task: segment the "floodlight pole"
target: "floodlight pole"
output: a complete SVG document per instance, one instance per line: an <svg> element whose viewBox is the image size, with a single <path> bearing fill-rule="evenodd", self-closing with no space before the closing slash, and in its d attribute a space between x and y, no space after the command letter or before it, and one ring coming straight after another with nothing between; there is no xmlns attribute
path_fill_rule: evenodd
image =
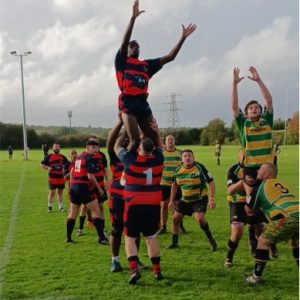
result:
<svg viewBox="0 0 300 300"><path fill-rule="evenodd" d="M69 125L69 133L71 137L71 125L72 111L68 111Z"/></svg>
<svg viewBox="0 0 300 300"><path fill-rule="evenodd" d="M10 51L10 54L14 56L19 56L20 58L21 78L22 98L22 102L23 122L23 136L24 156L24 160L28 160L28 151L27 136L26 119L25 100L24 84L23 65L23 56L26 56L31 54L31 51L26 51L22 53L18 53L17 51Z"/></svg>

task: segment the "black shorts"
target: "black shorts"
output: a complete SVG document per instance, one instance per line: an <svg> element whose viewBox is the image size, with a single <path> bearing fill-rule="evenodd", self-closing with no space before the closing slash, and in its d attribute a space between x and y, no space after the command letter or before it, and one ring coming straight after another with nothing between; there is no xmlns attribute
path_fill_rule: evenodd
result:
<svg viewBox="0 0 300 300"><path fill-rule="evenodd" d="M94 200L92 197L92 193L90 189L89 189L87 185L72 185L70 190L70 194L71 203L75 204L76 205L86 204Z"/></svg>
<svg viewBox="0 0 300 300"><path fill-rule="evenodd" d="M162 186L162 201L165 201L170 199L171 190L171 186L163 186L162 184L161 188ZM181 199L182 195L181 189L179 187L175 196L175 201L179 201Z"/></svg>
<svg viewBox="0 0 300 300"><path fill-rule="evenodd" d="M109 208L111 224L114 227L122 228L123 230L123 218L125 202L123 197L117 196L111 196L109 199Z"/></svg>
<svg viewBox="0 0 300 300"><path fill-rule="evenodd" d="M268 221L264 213L262 212L264 211L259 210L255 210L254 218L255 220L255 225L262 225L264 223L268 223Z"/></svg>
<svg viewBox="0 0 300 300"><path fill-rule="evenodd" d="M50 190L63 189L65 189L65 184L51 184L49 183L48 185Z"/></svg>
<svg viewBox="0 0 300 300"><path fill-rule="evenodd" d="M244 206L245 208L245 202L234 202L236 203L231 202L229 203L230 215L230 223L242 223L247 224L247 216Z"/></svg>
<svg viewBox="0 0 300 300"><path fill-rule="evenodd" d="M120 95L119 98L119 111L127 114L136 116L138 121L142 121L151 116L152 116L152 112L146 97L144 96L138 96Z"/></svg>
<svg viewBox="0 0 300 300"><path fill-rule="evenodd" d="M190 202L179 201L177 206L176 211L184 215L192 216L193 213L197 212L201 212L206 213L207 209L208 201L208 197L206 196L199 200L194 202L188 203Z"/></svg>
<svg viewBox="0 0 300 300"><path fill-rule="evenodd" d="M124 231L127 236L135 238L139 237L141 232L145 237L155 235L159 231L160 227L160 205L130 205L125 208L124 219Z"/></svg>

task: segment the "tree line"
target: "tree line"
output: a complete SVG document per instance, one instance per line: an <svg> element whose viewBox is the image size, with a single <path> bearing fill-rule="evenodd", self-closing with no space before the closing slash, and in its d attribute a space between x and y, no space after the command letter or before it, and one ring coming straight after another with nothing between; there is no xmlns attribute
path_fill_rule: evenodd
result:
<svg viewBox="0 0 300 300"><path fill-rule="evenodd" d="M50 147L55 141L65 147L83 147L87 138L91 135L95 135L99 138L100 146L104 148L109 129L101 128L96 129L86 128L72 128L71 135L69 127L51 127L51 130L47 130L47 127L35 126L28 126L27 131L28 148L33 149L41 148L42 144L48 144ZM177 145L188 145L192 144L209 145L214 145L217 141L222 144L239 144L239 135L234 120L230 127L226 127L226 123L221 119L217 118L210 121L205 127L199 128L160 128L162 139L170 134L175 135ZM283 145L285 137L286 139L286 144L299 144L299 111L294 113L285 125L285 121L280 119L274 120L273 133L275 143ZM15 149L23 149L23 127L19 124L6 124L0 122L0 149L5 150L10 145ZM285 136L285 128L286 129L286 138Z"/></svg>

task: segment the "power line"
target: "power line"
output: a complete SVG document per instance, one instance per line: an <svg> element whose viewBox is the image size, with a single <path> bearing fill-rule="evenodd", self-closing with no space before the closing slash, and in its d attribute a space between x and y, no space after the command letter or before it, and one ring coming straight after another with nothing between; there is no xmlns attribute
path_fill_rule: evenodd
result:
<svg viewBox="0 0 300 300"><path fill-rule="evenodd" d="M164 103L169 105L168 114L168 120L167 124L169 128L178 128L180 124L179 116L178 111L182 109L178 108L177 104L183 101L178 101L177 98L178 96L182 96L180 94L172 93L171 94L166 96L171 99L166 103Z"/></svg>

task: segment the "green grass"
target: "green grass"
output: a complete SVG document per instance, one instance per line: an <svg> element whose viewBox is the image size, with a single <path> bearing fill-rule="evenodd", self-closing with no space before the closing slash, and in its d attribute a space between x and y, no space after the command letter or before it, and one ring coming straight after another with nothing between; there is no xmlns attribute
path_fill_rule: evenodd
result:
<svg viewBox="0 0 300 300"><path fill-rule="evenodd" d="M125 270L121 273L113 274L109 271L111 257L109 248L98 245L95 230L85 229L86 235L82 237L73 236L77 243L73 245L64 244L67 212L59 213L56 205L52 214L47 214L47 173L38 166L43 155L41 150L29 151L30 161L22 161L22 151L15 151L13 160L9 161L6 152L0 152L0 299L173 299L298 299L298 269L293 261L290 249L284 244L278 245L280 256L276 261L272 261L265 267L264 280L258 287L250 287L243 282L242 274L252 272L253 262L247 247L247 233L243 238L236 253L233 269L224 269L223 264L225 259L229 232L229 213L226 198L226 174L228 167L237 160L238 146L224 146L222 150L221 165L217 167L214 155L214 147L206 147L192 146L198 161L203 162L215 179L217 190L216 196L217 208L213 211L208 211L207 218L218 245L218 252L211 253L203 233L192 218L185 218L185 225L189 234L180 236L180 249L166 250L171 240L171 234L159 236L161 246L162 270L167 279L156 283L152 278L151 270L142 271L142 278L136 287L127 285L128 271L123 243L121 254L121 263ZM288 184L299 197L298 146L283 147L278 160L280 178ZM142 242L140 256L145 265L150 266L144 242ZM110 229L108 212L106 207L106 229ZM171 230L171 221L169 217L168 229ZM67 150L61 153L68 155Z"/></svg>

